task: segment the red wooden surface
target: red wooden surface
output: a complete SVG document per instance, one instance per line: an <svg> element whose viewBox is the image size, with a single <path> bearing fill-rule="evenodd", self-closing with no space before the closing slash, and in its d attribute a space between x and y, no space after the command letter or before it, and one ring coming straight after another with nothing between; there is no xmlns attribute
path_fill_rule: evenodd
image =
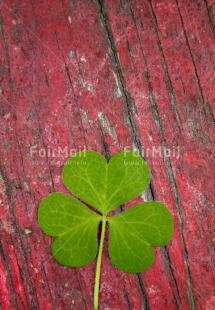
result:
<svg viewBox="0 0 215 310"><path fill-rule="evenodd" d="M214 212L213 180L214 172L214 116L214 5L212 0L195 0L93 1L34 1L6 0L0 3L1 62L0 67L1 93L1 130L2 134L1 153L1 248L0 277L1 309L92 309L95 262L84 268L76 269L63 267L53 259L50 250L51 238L44 235L38 225L37 218L38 204L46 195L55 191L67 192L61 180L62 167L69 155L54 156L53 151L59 147L79 150L85 148L99 151L108 156L126 147L145 152L145 157L152 171L151 189L141 198L158 200L168 205L174 217L175 225L174 238L167 247L156 249L156 262L147 272L136 275L126 274L115 269L110 262L107 248L108 234L106 240L102 269L100 301L100 309L150 309L155 310L170 309L202 309L211 310L215 308L215 299L213 291L213 240L212 231ZM167 157L152 153L153 148L181 149L178 156ZM40 149L51 150L46 155ZM135 204L131 201L125 208ZM35 145L33 153L29 150Z"/></svg>

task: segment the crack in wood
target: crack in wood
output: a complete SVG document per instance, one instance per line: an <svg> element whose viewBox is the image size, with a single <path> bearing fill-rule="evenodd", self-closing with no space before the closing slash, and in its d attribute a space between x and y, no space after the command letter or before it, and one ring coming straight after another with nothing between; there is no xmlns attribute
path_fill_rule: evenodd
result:
<svg viewBox="0 0 215 310"><path fill-rule="evenodd" d="M127 88L122 67L120 62L115 44L111 27L108 16L106 10L106 5L105 1L98 1L101 13L101 22L105 36L111 51L111 58L114 64L118 74L123 96L125 100L128 112L129 119L131 127L132 136L138 149L141 155L143 148L140 139L137 127L130 104L131 96ZM196 308L195 304L195 300L191 275L189 267L188 260L187 250L183 233L183 223L182 210L180 204L180 200L177 188L177 184L175 179L173 173L172 165L170 159L165 158L165 164L170 182L173 191L173 195L176 203L179 223L179 229L182 245L184 255L185 267L187 276L188 284L188 297L190 306L192 310ZM164 146L167 148L167 144L158 109L154 95L152 86L149 75L147 62L145 58L146 70L146 79L149 87L150 93L150 100L154 115L157 126L163 141ZM177 107L174 93L172 84L168 70L167 64L160 40L158 41L164 60L166 76L172 95L173 103L174 107L174 111L177 112ZM148 192L148 195L154 199L156 195L153 191L152 186ZM171 262L166 265L169 270L170 277L172 280L174 276L172 271L169 266L170 266ZM177 283L173 281L174 284L177 285ZM175 302L178 304L177 299ZM150 0L151 8L152 6L151 2ZM155 19L156 17L155 13L154 15ZM178 119L179 123L180 126L179 117ZM171 257L166 257L169 259Z"/></svg>
<svg viewBox="0 0 215 310"><path fill-rule="evenodd" d="M101 10L101 14L102 18L101 21L106 38L111 51L111 56L119 77L119 80L125 102L126 102L132 135L136 146L141 155L143 148L139 135L136 123L133 115L133 111L131 103L133 99L130 94L127 88L122 67L119 59L113 36L111 27L107 13L105 7L105 1L98 1ZM162 136L164 136L163 130L162 128L159 114L151 84L148 74L148 70L146 70L147 80L151 95L151 103L153 107L154 114L156 122L159 128L159 131L162 131ZM139 280L139 284L141 288L142 294L143 299L145 304L145 309L148 310L149 306L146 295L144 291L143 285L140 279L140 275L137 275ZM148 189L146 194L147 198L152 198L149 200L155 200L156 195L153 188L153 185L151 184L149 189ZM168 270L171 263L171 261L167 266ZM170 270L168 274L172 274ZM177 300L175 302L177 305ZM173 277L173 275L170 276Z"/></svg>
<svg viewBox="0 0 215 310"><path fill-rule="evenodd" d="M214 116L212 108L210 104L210 102L207 98L206 103L208 108L209 114L213 122L214 124L215 122L215 116Z"/></svg>
<svg viewBox="0 0 215 310"><path fill-rule="evenodd" d="M185 27L183 19L180 8L178 1L179 0L176 0L177 7L181 22L182 26L182 28L185 38L186 42L189 52L192 63L194 70L197 82L201 97L202 101L203 105L205 101L203 91L201 84L199 74L198 76L198 71L196 66L194 58L189 41Z"/></svg>
<svg viewBox="0 0 215 310"><path fill-rule="evenodd" d="M194 58L191 47L189 41L188 37L184 23L180 8L178 1L179 0L176 0L177 5L177 9L179 14L182 26L182 28L185 38L186 42L189 52L192 63L194 70L197 83L200 93L201 98L202 102L204 108L206 102L206 105L207 103L209 113L212 118L213 122L215 122L215 118L213 114L213 112L209 103L209 100L204 98L203 88L202 88L199 75L198 72L197 66L196 66ZM209 12L209 7L206 1L205 0L209 17L210 17ZM210 21L210 18L209 19ZM206 113L205 114L206 116Z"/></svg>
<svg viewBox="0 0 215 310"><path fill-rule="evenodd" d="M127 292L125 288L124 287L124 291L123 289L125 299L128 305L128 310L133 310L133 309L130 302L128 293Z"/></svg>
<svg viewBox="0 0 215 310"><path fill-rule="evenodd" d="M23 256L26 263L28 260L27 258L25 249L22 241L22 237L14 212L14 202L12 196L12 188L6 171L4 167L0 164L0 171L3 181L5 185L6 193L11 211L12 221L13 221L13 225L18 234L20 242L20 248L23 254ZM19 297L19 302L23 303L20 296L19 295L15 288L14 284L12 280L12 272L11 267L9 263L9 258L5 256L8 270L9 272L9 277L11 277L10 283L13 294L14 293L12 297L15 297L17 302L18 302L17 297ZM29 287L33 287L32 284L31 278L28 268L27 270L27 274L24 274L27 275L27 279L25 276L25 281L28 287L29 291L30 291ZM38 298L35 294L31 302L35 304L36 304L37 309L39 306ZM25 309L24 304L23 304L23 308L19 308L19 304L17 309ZM6 255L5 250L2 255ZM26 271L22 270L23 274L24 273ZM30 303L29 299L28 297L28 302ZM28 294L25 295L29 296Z"/></svg>
<svg viewBox="0 0 215 310"><path fill-rule="evenodd" d="M175 118L179 128L182 133L183 129L181 123L178 107L176 99L174 92L172 81L170 75L166 58L163 48L162 44L158 30L159 29L157 17L153 8L151 0L149 0L151 11L155 21L156 26L155 29L157 37L158 46L162 56L163 60L162 65L163 63L164 74L165 72L167 90L168 90L171 101L172 106Z"/></svg>
<svg viewBox="0 0 215 310"><path fill-rule="evenodd" d="M105 132L104 132L101 124L99 124L99 129L101 140L102 145L104 150L104 155L107 161L109 161L111 157L111 152L108 144L105 140Z"/></svg>
<svg viewBox="0 0 215 310"><path fill-rule="evenodd" d="M11 74L11 64L9 52L8 46L6 40L4 33L3 26L3 19L1 15L0 16L0 33L2 40L3 47L5 52L7 65L8 66L7 70L8 68L8 73L9 77L8 82L9 80L9 86L12 92L13 92L13 80Z"/></svg>
<svg viewBox="0 0 215 310"><path fill-rule="evenodd" d="M132 133L132 137L137 148L141 155L143 148L140 139L138 130L133 114L133 108L134 104L133 99L130 94L127 88L122 67L118 55L117 50L115 45L112 31L108 16L105 8L106 4L105 1L98 0L97 3L100 10L100 19L104 34L111 51L110 56L114 65L116 70L119 77L119 82L124 100L125 100L130 124L130 129ZM142 296L145 307L145 310L149 310L149 306L143 285L139 275L137 274L139 286L140 286Z"/></svg>
<svg viewBox="0 0 215 310"><path fill-rule="evenodd" d="M0 251L2 258L5 263L6 268L8 277L9 278L9 282L12 290L13 296L14 297L16 306L18 310L20 309L18 302L18 299L17 299L19 296L16 291L15 288L13 280L12 272L10 263L9 258L5 250L4 252L2 246L1 241L0 239L0 241Z"/></svg>
<svg viewBox="0 0 215 310"><path fill-rule="evenodd" d="M207 12L208 17L210 26L214 37L215 35L215 26L213 22L213 18L212 20L213 15L211 5L212 7L213 1L209 6L207 0L204 0L206 6Z"/></svg>
<svg viewBox="0 0 215 310"><path fill-rule="evenodd" d="M73 144L75 149L77 150L77 146L76 141L73 130L72 129L72 125L71 120L67 115L66 117L69 129L70 134L72 138Z"/></svg>
<svg viewBox="0 0 215 310"><path fill-rule="evenodd" d="M27 190L28 193L31 194L31 190L29 182L27 178L26 171L24 165L23 155L20 145L17 135L16 134L16 139L17 143L20 156L22 169L23 171L24 178L24 182L26 186Z"/></svg>
<svg viewBox="0 0 215 310"><path fill-rule="evenodd" d="M190 270L188 257L188 253L183 232L183 212L181 208L180 198L178 192L177 184L173 173L172 164L169 158L164 157L165 167L166 165L167 172L171 185L173 191L173 195L176 203L179 225L179 232L180 234L183 253L186 272L188 283L188 298L191 310L195 310L196 308L194 291L192 278ZM167 146L165 138L163 139L164 141L165 147Z"/></svg>
<svg viewBox="0 0 215 310"><path fill-rule="evenodd" d="M171 264L171 260L168 249L165 245L165 247L161 248L161 251L165 260L167 267L168 265L168 270L166 271L170 274L169 275L170 280L174 287L173 292L175 299L174 298L176 308L179 310L180 308L181 301L179 289L177 283L177 281L174 275L174 271Z"/></svg>
<svg viewBox="0 0 215 310"><path fill-rule="evenodd" d="M142 151L142 146L140 140L138 129L135 121L133 113L135 104L133 99L130 93L127 88L123 70L119 59L117 50L115 45L112 31L109 19L106 10L106 2L104 1L97 0L98 7L100 8L100 17L101 25L103 29L103 32L109 47L111 51L110 56L112 60L112 62L116 70L117 74L119 78L119 85L121 88L122 95L126 104L128 115L128 117L131 129L133 140L134 138L135 145L137 145L137 148Z"/></svg>
<svg viewBox="0 0 215 310"><path fill-rule="evenodd" d="M142 300L143 298L144 306L143 304L144 308L142 309L146 310L150 310L150 308L146 293L142 279L140 275L141 274L136 274L138 283L141 290Z"/></svg>

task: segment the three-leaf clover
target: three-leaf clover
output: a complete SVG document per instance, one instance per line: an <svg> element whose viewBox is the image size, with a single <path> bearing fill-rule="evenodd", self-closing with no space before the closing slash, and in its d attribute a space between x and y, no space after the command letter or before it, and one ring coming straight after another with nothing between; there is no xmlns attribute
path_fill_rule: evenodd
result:
<svg viewBox="0 0 215 310"><path fill-rule="evenodd" d="M109 243L109 253L112 264L124 272L135 273L144 271L153 264L155 257L152 247L166 245L170 240L173 234L173 221L171 213L166 206L159 202L149 202L141 203L115 216L109 216L110 212L119 206L143 193L149 185L150 179L150 169L141 156L132 151L125 150L115 154L108 162L100 153L89 150L78 153L69 159L63 168L63 180L68 189L83 202L71 196L61 193L54 193L47 196L40 204L38 215L39 224L44 232L50 236L57 237L52 244L52 253L56 260L65 266L78 267L84 266L92 262L98 253L94 297L94 309L98 309L98 294L101 263L106 224L108 222L110 234ZM98 252L98 226L102 221L102 229L99 248ZM91 205L95 210L94 212L83 203Z"/></svg>

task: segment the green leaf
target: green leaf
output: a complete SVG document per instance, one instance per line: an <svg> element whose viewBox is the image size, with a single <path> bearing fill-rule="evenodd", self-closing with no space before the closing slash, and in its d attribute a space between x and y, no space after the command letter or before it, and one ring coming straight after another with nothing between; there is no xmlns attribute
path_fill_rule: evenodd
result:
<svg viewBox="0 0 215 310"><path fill-rule="evenodd" d="M144 271L152 265L154 261L154 254L151 246L164 246L169 242L173 234L173 229L174 231L172 216L166 206L159 202L147 202L138 205L116 216L108 218L110 230L110 242L109 249L110 257L114 265L122 271L134 273Z"/></svg>
<svg viewBox="0 0 215 310"><path fill-rule="evenodd" d="M102 254L105 237L106 224L108 220L110 231L109 252L112 263L120 270L131 273L143 272L153 264L155 256L152 246L163 246L169 242L173 234L173 220L170 212L165 205L159 202L148 202L137 205L124 212L112 217L107 216L110 211L141 194L148 187L150 180L150 169L141 156L132 151L123 151L114 155L108 163L102 155L93 151L85 151L76 154L68 160L63 170L63 179L66 186L78 197L98 210L102 215L93 212L84 204L75 198L61 193L55 193L48 196L40 203L38 214L38 220L41 227L46 234L56 238L52 244L52 252L57 261L66 266L79 267L89 264L95 257L98 251L98 255L95 278L94 301L94 309L98 310L100 272L101 268ZM102 221L99 249L97 240L98 226Z"/></svg>
<svg viewBox="0 0 215 310"><path fill-rule="evenodd" d="M93 212L79 201L71 196L66 195L62 193L53 193L45 198L40 204L38 215L38 220L41 227L46 234L50 236L57 236L52 245L52 251L54 258L62 264L67 266L80 267L89 264L95 257L97 253L98 247L97 235L98 225L102 218L101 216Z"/></svg>
<svg viewBox="0 0 215 310"><path fill-rule="evenodd" d="M109 251L111 260L116 267L127 272L140 272L145 270L153 264L155 258L152 246L162 246L168 243L172 236L173 232L173 222L171 214L167 208L161 203L157 202L149 202L138 205L114 217L107 217L108 213L120 205L134 198L143 192L150 182L150 171L148 166L142 158L136 153L132 151L123 151L116 154L112 157L108 163L102 155L93 151L84 151L77 154L69 159L63 169L63 179L68 188L77 196L94 207L102 213L102 216L92 211L78 200L70 196L60 193L55 193L48 196L42 201L39 208L38 217L39 223L44 232L50 236L57 237L52 244L52 251L54 256L61 264L76 267L87 265L95 258L98 249L97 238L98 225L103 219L103 223L108 221L110 229L110 240Z"/></svg>
<svg viewBox="0 0 215 310"><path fill-rule="evenodd" d="M98 252L95 280L94 297L94 310L98 310L99 290L100 275L103 246L105 237L106 224L108 220L110 231L109 252L112 263L120 270L131 273L143 272L153 264L155 256L152 246L163 246L169 242L173 234L173 221L172 216L166 206L159 202L148 202L137 205L124 212L112 217L107 216L110 211L141 194L148 187L150 180L150 169L141 156L132 151L123 151L114 155L108 163L102 155L93 151L85 151L76 154L68 160L63 170L63 179L66 186L78 197L98 210L102 215L93 212L84 204L75 198L61 193L55 193L48 196L40 203L38 214L38 220L41 227L46 234L56 238L52 244L52 252L57 261L66 266L79 267L89 264L95 257ZM99 249L97 240L98 226L102 221Z"/></svg>
<svg viewBox="0 0 215 310"><path fill-rule="evenodd" d="M63 169L63 179L65 184L75 195L91 205L101 212L104 215L106 215L120 205L134 198L142 193L147 187L150 181L150 170L144 159L136 153L132 151L122 151L113 156L108 163L102 155L93 151L84 151L79 153L78 153L69 159Z"/></svg>

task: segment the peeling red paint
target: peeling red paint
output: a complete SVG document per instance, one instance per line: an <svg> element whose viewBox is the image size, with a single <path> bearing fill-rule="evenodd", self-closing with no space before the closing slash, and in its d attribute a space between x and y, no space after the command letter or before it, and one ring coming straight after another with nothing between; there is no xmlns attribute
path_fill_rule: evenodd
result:
<svg viewBox="0 0 215 310"><path fill-rule="evenodd" d="M214 3L208 0L192 1L179 0L169 1L68 1L30 2L17 0L0 3L1 13L1 63L0 67L1 127L3 138L1 145L1 236L2 252L0 286L2 309L92 309L95 262L84 268L66 268L58 264L51 255L51 239L44 235L38 225L37 214L39 202L48 194L54 191L68 192L62 183L61 174L64 163L75 150L94 149L108 156L126 147L142 151L152 171L152 190L122 207L127 208L145 199L155 199L166 203L174 216L175 226L174 238L166 248L156 249L156 261L152 268L139 275L126 274L113 268L108 256L108 235L106 236L101 279L100 309L160 309L201 309L212 310L215 306L213 290L213 256L212 221L214 217L214 190L212 181L214 172L214 131L213 127L214 95L213 91L214 79ZM163 157L165 147L171 150L179 148L179 156Z"/></svg>

